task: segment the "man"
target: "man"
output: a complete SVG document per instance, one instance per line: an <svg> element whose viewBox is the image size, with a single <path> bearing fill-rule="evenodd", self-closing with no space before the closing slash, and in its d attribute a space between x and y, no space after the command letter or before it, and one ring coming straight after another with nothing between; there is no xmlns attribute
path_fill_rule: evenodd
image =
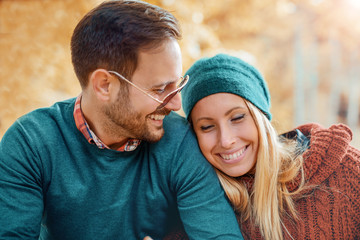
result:
<svg viewBox="0 0 360 240"><path fill-rule="evenodd" d="M187 82L188 77L180 78L182 71L180 50L177 40L181 37L177 21L171 14L155 6L139 1L111 1L101 4L85 16L75 28L71 41L72 61L83 92L76 98L59 102L48 108L36 110L18 119L6 132L0 144L0 239L141 239L148 235L158 240L181 222L191 239L242 239L233 211L225 198L214 171L201 155L193 134L182 117L172 112L180 109L181 105L178 93Z"/></svg>

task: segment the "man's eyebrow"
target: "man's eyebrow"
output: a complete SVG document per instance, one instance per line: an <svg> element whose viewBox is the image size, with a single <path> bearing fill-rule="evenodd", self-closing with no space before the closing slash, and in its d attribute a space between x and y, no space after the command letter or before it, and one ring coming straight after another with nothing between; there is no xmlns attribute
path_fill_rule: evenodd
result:
<svg viewBox="0 0 360 240"><path fill-rule="evenodd" d="M169 85L170 84L176 83L178 80L172 80L174 81L169 81L162 83L151 86L151 88L158 88Z"/></svg>

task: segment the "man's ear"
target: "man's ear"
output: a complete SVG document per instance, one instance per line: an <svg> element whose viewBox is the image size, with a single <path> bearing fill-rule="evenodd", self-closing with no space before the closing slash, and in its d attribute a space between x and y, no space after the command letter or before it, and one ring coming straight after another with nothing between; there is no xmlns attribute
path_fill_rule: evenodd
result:
<svg viewBox="0 0 360 240"><path fill-rule="evenodd" d="M95 71L91 73L89 80L91 86L95 96L99 99L103 101L109 101L111 97L111 92L115 78L111 76L109 72L103 69L96 69Z"/></svg>

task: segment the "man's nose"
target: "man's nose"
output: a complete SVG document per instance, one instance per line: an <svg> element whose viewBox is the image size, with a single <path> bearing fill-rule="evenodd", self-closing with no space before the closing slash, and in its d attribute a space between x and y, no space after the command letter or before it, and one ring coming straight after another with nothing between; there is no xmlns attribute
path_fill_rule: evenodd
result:
<svg viewBox="0 0 360 240"><path fill-rule="evenodd" d="M166 109L174 111L179 111L181 108L181 98L179 93L177 93L165 106Z"/></svg>

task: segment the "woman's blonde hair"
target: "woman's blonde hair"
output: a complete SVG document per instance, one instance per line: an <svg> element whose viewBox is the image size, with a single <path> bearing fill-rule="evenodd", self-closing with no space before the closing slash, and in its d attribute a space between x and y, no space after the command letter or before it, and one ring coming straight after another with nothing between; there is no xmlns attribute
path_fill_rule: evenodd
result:
<svg viewBox="0 0 360 240"><path fill-rule="evenodd" d="M218 170L217 173L221 183L229 199L240 216L242 222L249 219L253 223L258 226L263 237L268 240L283 240L283 232L287 232L286 227L283 223L282 220L285 215L290 215L295 221L297 218L297 212L294 205L293 196L299 193L303 188L304 184L303 163L303 159L298 149L296 141L289 141L281 140L276 131L264 114L252 104L245 100L245 102L254 120L258 130L259 144L255 169L253 188L248 191L247 187L241 180L229 176ZM293 192L289 192L286 184L295 179L301 173L301 183L299 188Z"/></svg>

